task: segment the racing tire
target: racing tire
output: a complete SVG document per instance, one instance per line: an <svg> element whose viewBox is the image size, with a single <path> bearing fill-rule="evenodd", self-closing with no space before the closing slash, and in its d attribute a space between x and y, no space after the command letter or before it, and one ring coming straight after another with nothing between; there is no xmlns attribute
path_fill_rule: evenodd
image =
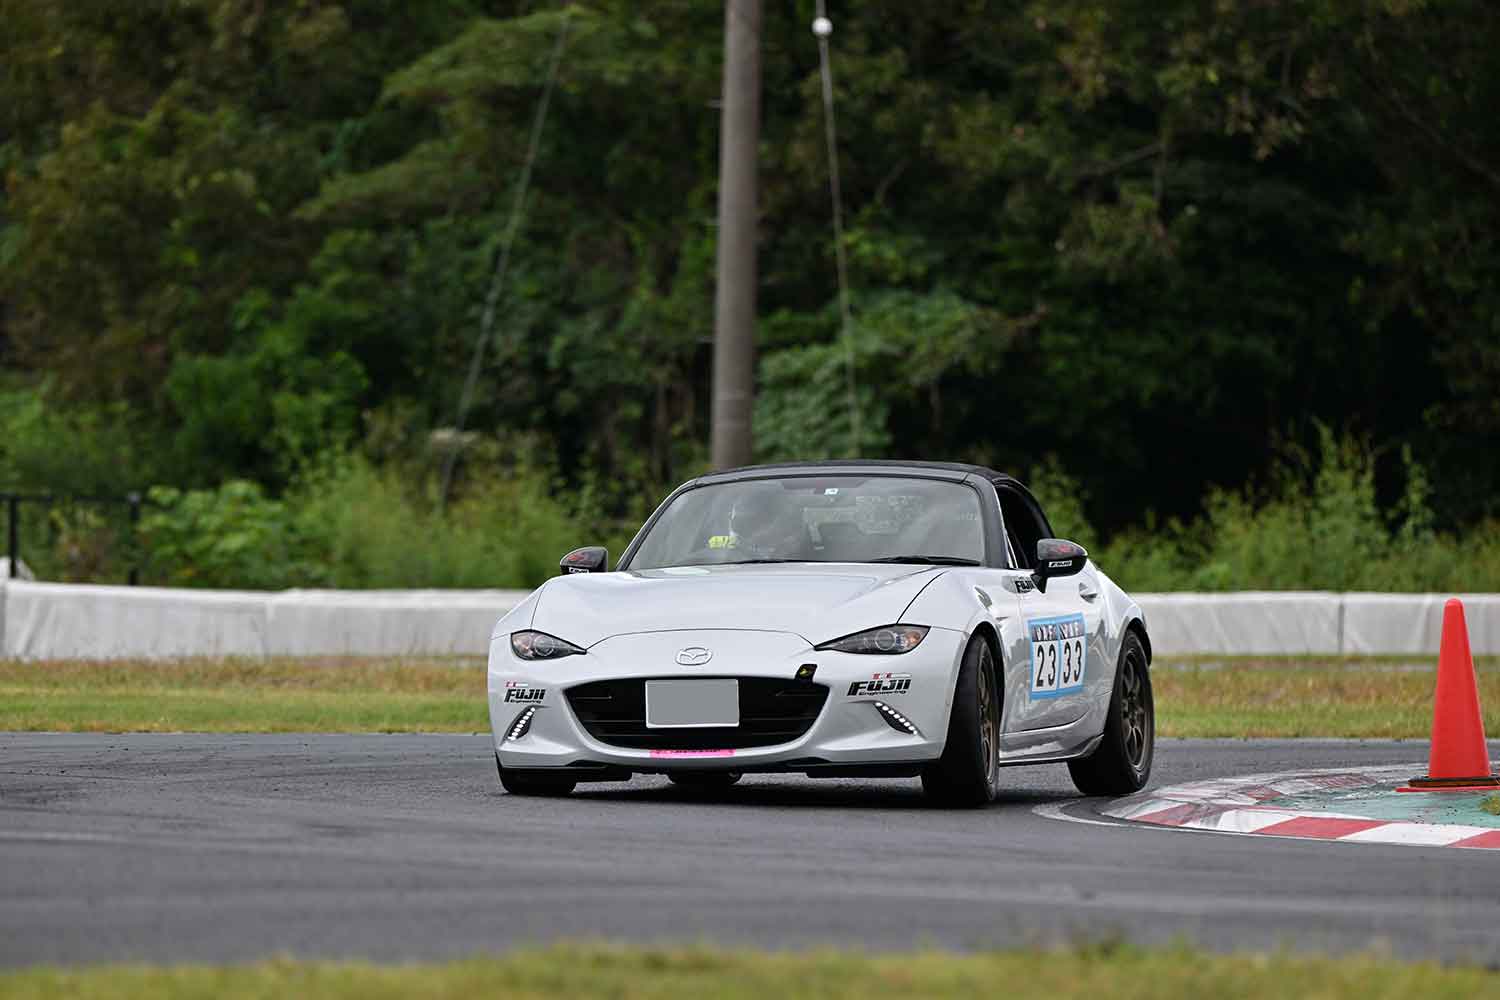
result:
<svg viewBox="0 0 1500 1000"><path fill-rule="evenodd" d="M694 791L707 793L723 791L738 783L742 777L742 773L733 771L704 771L696 772L687 771L670 773L666 776L672 784Z"/></svg>
<svg viewBox="0 0 1500 1000"><path fill-rule="evenodd" d="M519 773L513 770L508 770L502 766L497 752L496 757L496 765L501 785L511 795L560 797L570 794L576 786L576 781L571 779L530 773Z"/></svg>
<svg viewBox="0 0 1500 1000"><path fill-rule="evenodd" d="M1122 646L1106 722L1100 744L1088 757L1069 761L1068 766L1074 784L1084 795L1117 796L1132 794L1143 789L1150 777L1154 752L1154 703L1146 655L1142 642L1134 631L1127 631Z"/></svg>
<svg viewBox="0 0 1500 1000"><path fill-rule="evenodd" d="M1001 708L1001 696L994 656L989 643L976 635L966 648L955 685L955 694L944 751L940 758L923 769L921 776L924 793L934 805L952 808L975 807L988 804L996 798L998 790L998 760Z"/></svg>

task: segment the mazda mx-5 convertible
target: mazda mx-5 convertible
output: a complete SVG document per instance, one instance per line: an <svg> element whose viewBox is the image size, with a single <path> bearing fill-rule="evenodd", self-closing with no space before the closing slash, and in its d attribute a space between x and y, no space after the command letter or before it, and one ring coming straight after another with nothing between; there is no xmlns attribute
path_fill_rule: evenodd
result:
<svg viewBox="0 0 1500 1000"><path fill-rule="evenodd" d="M996 797L1001 766L1065 762L1078 789L1089 795L1119 795L1138 791L1150 776L1154 739L1150 641L1141 609L1071 542L1056 538L1037 500L1016 479L981 467L946 463L850 461L759 466L701 476L676 489L644 524L611 572L604 548L580 548L562 558L561 574L532 593L497 623L487 660L489 709L500 781L511 794L566 795L580 782L614 781L654 772L691 789L723 789L748 772L794 772L816 777L920 777L927 796L946 805L980 805Z"/></svg>

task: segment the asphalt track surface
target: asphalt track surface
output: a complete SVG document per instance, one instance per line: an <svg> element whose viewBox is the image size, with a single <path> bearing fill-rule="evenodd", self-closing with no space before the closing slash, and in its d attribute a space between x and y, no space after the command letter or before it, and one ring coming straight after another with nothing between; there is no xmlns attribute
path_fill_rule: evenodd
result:
<svg viewBox="0 0 1500 1000"><path fill-rule="evenodd" d="M1078 800L1062 766L1010 769L1004 801L985 810L950 812L925 807L915 781L819 781L754 775L730 793L707 801L653 778L589 787L561 801L512 797L499 791L486 735L127 735L0 734L0 964L248 960L276 953L383 960L436 959L574 938L796 947L835 944L876 951L932 945L965 949L1119 936L1144 943L1186 939L1214 948L1389 949L1396 953L1500 963L1500 861L1495 852L1312 842L1061 821L1033 811L1050 803L1077 819L1095 819L1102 800ZM1401 763L1425 758L1425 743L1163 741L1153 785L1296 768Z"/></svg>

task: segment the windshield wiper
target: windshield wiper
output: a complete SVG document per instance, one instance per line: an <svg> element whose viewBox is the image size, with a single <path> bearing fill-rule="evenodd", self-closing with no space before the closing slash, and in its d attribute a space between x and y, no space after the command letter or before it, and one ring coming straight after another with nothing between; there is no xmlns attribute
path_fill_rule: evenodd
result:
<svg viewBox="0 0 1500 1000"><path fill-rule="evenodd" d="M927 555L913 554L884 557L866 561L873 563L905 563L960 566L978 566L982 564L977 560L959 557L940 555Z"/></svg>

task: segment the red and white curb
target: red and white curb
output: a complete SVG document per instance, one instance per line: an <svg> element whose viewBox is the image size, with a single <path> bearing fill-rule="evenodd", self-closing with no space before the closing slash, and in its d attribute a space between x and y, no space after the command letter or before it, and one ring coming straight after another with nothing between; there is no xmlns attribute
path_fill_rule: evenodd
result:
<svg viewBox="0 0 1500 1000"><path fill-rule="evenodd" d="M1385 786L1394 788L1425 768L1423 763L1368 769L1334 769L1265 774L1182 784L1151 791L1145 798L1134 797L1119 801L1099 811L1108 818L1169 827L1237 834L1334 840L1343 842L1500 849L1500 828L1378 819L1331 811L1296 811L1263 804L1277 798L1320 791L1338 791Z"/></svg>

